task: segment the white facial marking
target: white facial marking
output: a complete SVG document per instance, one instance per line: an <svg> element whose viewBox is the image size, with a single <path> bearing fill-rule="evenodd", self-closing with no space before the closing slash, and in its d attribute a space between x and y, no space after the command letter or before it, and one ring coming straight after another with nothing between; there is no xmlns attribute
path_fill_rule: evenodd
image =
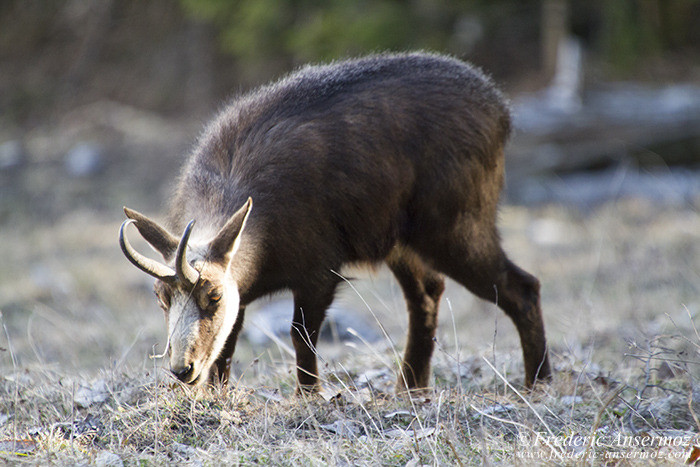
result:
<svg viewBox="0 0 700 467"><path fill-rule="evenodd" d="M175 294L172 299L168 320L171 352L171 367L176 368L185 367L190 364L189 351L199 337L199 312L195 302L191 297L180 294Z"/></svg>
<svg viewBox="0 0 700 467"><path fill-rule="evenodd" d="M218 313L224 313L223 319L215 337L212 347L212 351L206 366L210 367L221 352L232 329L237 319L240 309L240 297L237 284L232 280L230 272L230 265L233 258L240 245L240 241L241 235L239 234L231 248L229 263L226 267L226 271L223 280L223 302L220 306ZM242 231L247 219L247 215L243 222Z"/></svg>
<svg viewBox="0 0 700 467"><path fill-rule="evenodd" d="M221 352L232 329L237 317L239 309L239 294L236 285L231 281L228 272L225 276L223 287L223 301L217 313L223 313L223 319L218 329L212 345L211 353L209 356L205 365L209 369Z"/></svg>

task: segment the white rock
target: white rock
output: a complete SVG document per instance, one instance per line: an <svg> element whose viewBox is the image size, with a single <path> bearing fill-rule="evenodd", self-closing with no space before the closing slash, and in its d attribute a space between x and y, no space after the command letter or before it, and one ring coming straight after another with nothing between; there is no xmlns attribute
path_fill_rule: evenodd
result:
<svg viewBox="0 0 700 467"><path fill-rule="evenodd" d="M583 402L583 398L579 396L565 395L560 398L560 402L565 405L571 405L578 404Z"/></svg>
<svg viewBox="0 0 700 467"><path fill-rule="evenodd" d="M0 144L0 170L14 168L23 164L26 159L26 153L23 144L18 140L11 140L4 143Z"/></svg>
<svg viewBox="0 0 700 467"><path fill-rule="evenodd" d="M72 176L83 177L95 175L101 171L104 165L103 156L103 150L98 144L82 142L76 145L66 154L64 162L66 171Z"/></svg>
<svg viewBox="0 0 700 467"><path fill-rule="evenodd" d="M107 451L101 451L96 457L95 461L95 465L102 467L120 467L124 465L122 460L117 454Z"/></svg>
<svg viewBox="0 0 700 467"><path fill-rule="evenodd" d="M74 401L78 406L85 408L93 404L105 402L109 396L109 391L106 382L103 380L99 380L89 384L83 383L75 390Z"/></svg>

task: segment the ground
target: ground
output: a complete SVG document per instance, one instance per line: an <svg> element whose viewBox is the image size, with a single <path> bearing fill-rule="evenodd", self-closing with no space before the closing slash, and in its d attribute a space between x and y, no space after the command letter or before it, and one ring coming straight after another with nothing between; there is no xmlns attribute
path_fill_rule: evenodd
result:
<svg viewBox="0 0 700 467"><path fill-rule="evenodd" d="M150 357L163 352L165 326L151 291L151 280L124 260L116 242L124 204L162 219L173 178L198 132L198 123L167 120L107 102L85 106L50 127L36 128L24 138L23 157L0 170L0 307L3 327L0 339L0 458L6 462L119 464L189 462L197 464L350 464L375 465L561 463L587 458L620 465L687 460L698 440L700 336L696 330L700 308L700 198L664 204L642 198L614 199L582 208L553 202L527 207L505 201L499 221L505 248L516 262L540 278L544 313L555 374L553 382L525 392L522 359L515 329L503 313L450 283L442 303L432 391L417 397L397 397L392 393L407 324L401 292L386 270L346 272L355 279L339 293L338 303L364 317L380 338L371 342L326 340L318 348L326 391L319 397L295 397L293 359L284 340L268 347L243 338L235 358L236 381L226 390L192 391L175 384L164 360ZM79 141L93 145L95 161L83 172L72 170L69 155ZM133 241L144 252L145 243Z"/></svg>

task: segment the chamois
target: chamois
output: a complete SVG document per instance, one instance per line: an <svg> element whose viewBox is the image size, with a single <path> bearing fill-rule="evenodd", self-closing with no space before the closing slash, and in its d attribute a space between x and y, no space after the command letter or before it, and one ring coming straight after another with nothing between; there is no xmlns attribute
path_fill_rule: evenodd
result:
<svg viewBox="0 0 700 467"><path fill-rule="evenodd" d="M124 254L136 267L156 278L155 293L167 317L171 372L184 383L227 382L232 357L248 303L282 289L291 291L295 300L290 333L296 353L298 390L314 391L319 384L315 347L325 312L333 300L342 265L386 263L402 287L409 314L408 338L397 389L410 390L428 387L439 303L446 275L482 299L495 303L513 320L522 342L526 387L551 376L537 279L513 264L502 250L496 224L497 209L504 176L504 148L510 132L510 113L505 99L489 77L472 65L453 58L429 53L379 54L325 65L304 67L278 81L232 100L204 131L184 167L170 207L166 228L134 210L125 208L127 219L120 228L119 241ZM133 223L145 240L164 256L164 264L135 252L124 234L128 225Z"/></svg>

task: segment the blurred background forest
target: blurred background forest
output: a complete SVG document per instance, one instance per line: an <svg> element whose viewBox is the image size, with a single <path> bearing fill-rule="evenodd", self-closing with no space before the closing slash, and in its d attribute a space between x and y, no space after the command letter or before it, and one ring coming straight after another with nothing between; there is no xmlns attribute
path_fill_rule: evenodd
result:
<svg viewBox="0 0 700 467"><path fill-rule="evenodd" d="M515 100L516 126L524 137L514 146L513 169L530 166L527 170L598 168L619 162L621 149L638 159L640 147L662 155L657 163L697 162L700 97L700 2L693 0L551 0L529 1L499 0L329 1L271 0L155 0L147 2L103 0L4 0L0 5L0 145L0 167L10 167L32 158L28 132L94 112L118 126L118 105L122 113L137 110L180 122L203 121L227 98L254 85L263 83L307 62L325 61L377 51L425 49L449 53L473 62L489 71ZM97 154L81 155L85 159L104 170L109 163ZM50 149L70 159L70 148L57 145ZM535 157L535 165L518 163L522 155ZM104 137L86 135L90 144ZM617 134L609 135L610 124L616 125ZM99 143L114 146L114 140ZM117 139L130 139L122 133Z"/></svg>
<svg viewBox="0 0 700 467"><path fill-rule="evenodd" d="M651 82L700 81L700 2L691 0L552 0L530 1L501 0L325 1L276 0L154 0L146 2L102 0L4 0L0 5L0 105L3 127L34 125L78 105L100 99L110 99L141 108L172 114L187 112L205 113L233 92L267 80L304 63L334 59L385 50L428 49L450 53L481 65L512 91L533 91L550 83L556 71L558 46L569 37L580 43L585 63L581 70L585 85L616 80Z"/></svg>

